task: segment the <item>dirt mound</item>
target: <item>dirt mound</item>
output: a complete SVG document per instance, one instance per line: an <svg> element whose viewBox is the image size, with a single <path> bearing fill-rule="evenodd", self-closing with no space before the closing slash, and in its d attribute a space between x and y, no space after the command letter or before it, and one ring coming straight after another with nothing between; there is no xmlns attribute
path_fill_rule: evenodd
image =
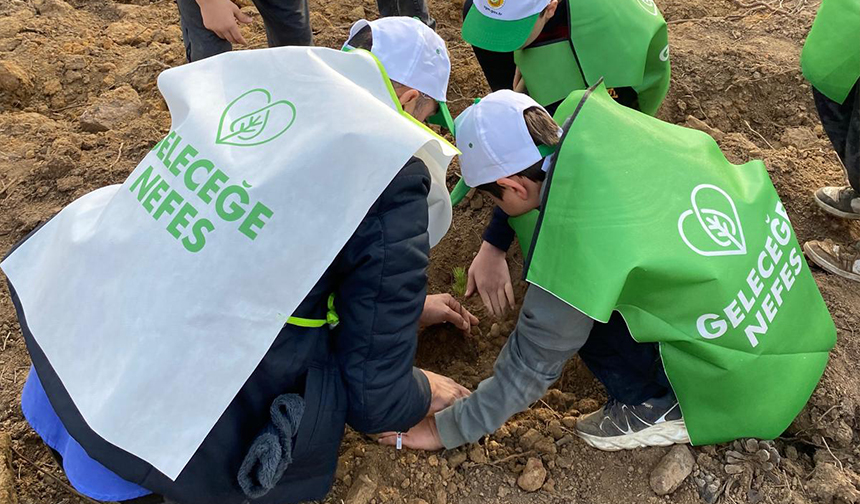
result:
<svg viewBox="0 0 860 504"><path fill-rule="evenodd" d="M575 418L600 407L604 392L577 358L572 361L550 394L479 444L452 451L432 454L391 451L354 432L347 431L334 488L326 501L365 504L483 502L683 502L856 502L860 501L860 453L857 440L860 427L860 342L854 332L860 325L860 287L812 268L839 330L839 340L821 384L790 430L769 449L739 443L695 448L696 464L692 474L669 498L657 497L649 484L650 473L669 449L606 453L588 448L571 434ZM154 84L159 71L185 62L175 4L167 0L5 0L0 5L0 248L5 250L74 199L100 186L123 181L146 151L168 131L170 118ZM670 25L673 68L672 90L660 113L662 119L707 131L715 137L733 162L764 159L801 240L829 238L845 242L860 238L858 226L830 218L817 211L810 196L815 187L843 182L840 166L816 118L809 89L799 72L798 55L818 4L800 0L743 3L739 0L664 0L660 5ZM12 455L20 501L33 503L86 502L39 471L61 475L45 449L23 419L18 400L29 362L8 295L0 295L0 429L11 434L13 448L41 468ZM472 388L491 373L493 362L515 322L515 313L493 321L473 298L466 303L483 321L467 338L452 329L432 328L421 335L417 364L450 375ZM431 292L451 292L453 267L470 265L491 210L488 202L475 199L455 209L453 230L433 252L429 274ZM452 54L453 74L448 100L455 115L488 89L470 48L459 37L461 2L457 0L431 0L431 10ZM316 44L340 48L354 19L378 16L373 0L338 3L311 0L312 22ZM265 47L265 33L259 20L244 32L252 47ZM514 249L508 258L518 279L522 268L522 255ZM516 281L516 296L522 299L526 284ZM236 2L255 15L250 0ZM456 163L448 180L457 181Z"/></svg>

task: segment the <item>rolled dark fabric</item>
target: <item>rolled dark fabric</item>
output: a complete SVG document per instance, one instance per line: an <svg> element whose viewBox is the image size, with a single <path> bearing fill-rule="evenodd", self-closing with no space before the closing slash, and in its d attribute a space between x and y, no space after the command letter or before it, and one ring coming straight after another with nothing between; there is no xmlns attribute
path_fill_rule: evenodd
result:
<svg viewBox="0 0 860 504"><path fill-rule="evenodd" d="M253 442L240 467L238 475L238 482L245 495L250 499L256 499L265 495L278 483L288 464L283 463L283 451L277 429L270 423L266 427Z"/></svg>
<svg viewBox="0 0 860 504"><path fill-rule="evenodd" d="M257 499L267 494L277 484L292 461L292 438L297 433L304 411L305 403L302 397L296 394L285 394L276 398L270 407L271 421L256 438L245 457L238 473L238 482L248 499Z"/></svg>
<svg viewBox="0 0 860 504"><path fill-rule="evenodd" d="M270 408L270 412L272 423L277 431L279 436L282 449L282 463L289 465L292 461L292 438L296 435L304 413L305 405L304 399L300 396L296 394L283 394L275 399Z"/></svg>

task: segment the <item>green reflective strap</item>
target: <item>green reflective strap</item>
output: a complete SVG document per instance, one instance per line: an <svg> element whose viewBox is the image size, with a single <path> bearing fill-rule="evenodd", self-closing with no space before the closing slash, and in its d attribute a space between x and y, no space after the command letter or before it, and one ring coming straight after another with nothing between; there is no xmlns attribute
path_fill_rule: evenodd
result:
<svg viewBox="0 0 860 504"><path fill-rule="evenodd" d="M451 193L451 198L452 206L458 205L465 197L471 189L465 182L461 177L460 179L454 188Z"/></svg>
<svg viewBox="0 0 860 504"><path fill-rule="evenodd" d="M426 119L427 123L438 125L447 129L451 132L452 135L455 135L455 130L454 121L448 108L445 102L438 102L438 111Z"/></svg>
<svg viewBox="0 0 860 504"><path fill-rule="evenodd" d="M325 319L310 319L292 316L287 319L287 324L305 328L318 328L328 324L332 329L339 324L339 318L335 310L334 303L334 295L332 292L328 299L328 311Z"/></svg>
<svg viewBox="0 0 860 504"><path fill-rule="evenodd" d="M288 320L287 324L305 328L317 328L321 327L327 323L327 320L317 319L309 319L291 316Z"/></svg>
<svg viewBox="0 0 860 504"><path fill-rule="evenodd" d="M331 293L328 299L328 311L326 317L326 323L332 328L336 327L339 323L339 317L335 309L334 302L334 295L335 294Z"/></svg>

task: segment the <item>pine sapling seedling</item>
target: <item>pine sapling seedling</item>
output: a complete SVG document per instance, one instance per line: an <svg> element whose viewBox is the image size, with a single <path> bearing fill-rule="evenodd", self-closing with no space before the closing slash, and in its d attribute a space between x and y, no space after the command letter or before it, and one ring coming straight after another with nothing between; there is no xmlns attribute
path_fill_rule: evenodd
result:
<svg viewBox="0 0 860 504"><path fill-rule="evenodd" d="M467 284L467 278L466 269L463 267L455 267L452 269L453 277L452 290L457 296L462 297L465 295Z"/></svg>

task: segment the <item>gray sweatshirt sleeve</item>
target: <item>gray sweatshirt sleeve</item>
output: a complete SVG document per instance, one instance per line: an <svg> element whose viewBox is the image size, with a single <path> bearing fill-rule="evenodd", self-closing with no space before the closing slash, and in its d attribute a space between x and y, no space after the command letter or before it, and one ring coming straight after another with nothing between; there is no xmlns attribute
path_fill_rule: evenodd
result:
<svg viewBox="0 0 860 504"><path fill-rule="evenodd" d="M527 291L516 327L495 362L493 376L481 382L475 392L435 415L437 427L442 443L448 449L479 440L482 436L492 433L505 423L511 416L526 409L545 394L548 389L560 376L566 361L584 345L593 325L593 320L539 287L532 285Z"/></svg>

